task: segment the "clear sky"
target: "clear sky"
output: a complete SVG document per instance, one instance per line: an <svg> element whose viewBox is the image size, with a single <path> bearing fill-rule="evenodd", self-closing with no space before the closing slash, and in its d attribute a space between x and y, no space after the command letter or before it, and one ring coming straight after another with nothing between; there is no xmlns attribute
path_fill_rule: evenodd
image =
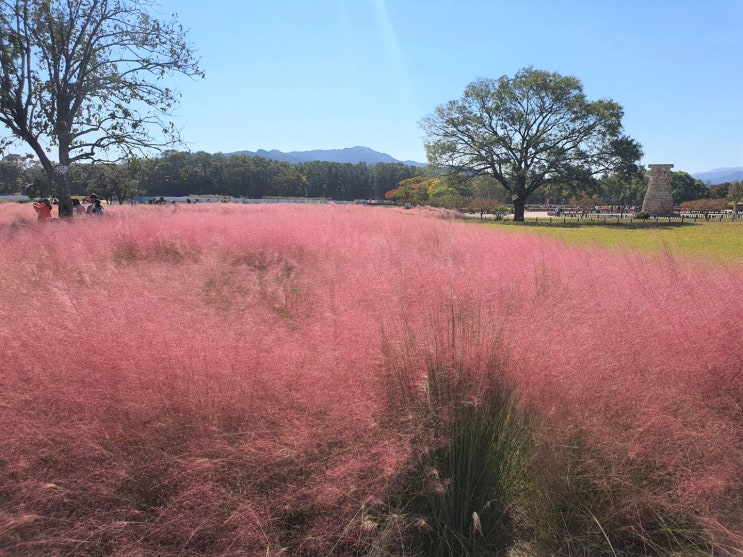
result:
<svg viewBox="0 0 743 557"><path fill-rule="evenodd" d="M177 14L207 74L204 80L175 79L183 97L176 118L190 150L214 153L262 149L288 151L366 146L401 160L426 161L420 120L440 104L461 97L467 84L477 79L511 76L526 66L579 78L589 99L610 98L624 107L625 132L644 146L643 164L672 163L677 170L693 173L722 167L743 166L743 0L211 0L158 0L161 17Z"/></svg>

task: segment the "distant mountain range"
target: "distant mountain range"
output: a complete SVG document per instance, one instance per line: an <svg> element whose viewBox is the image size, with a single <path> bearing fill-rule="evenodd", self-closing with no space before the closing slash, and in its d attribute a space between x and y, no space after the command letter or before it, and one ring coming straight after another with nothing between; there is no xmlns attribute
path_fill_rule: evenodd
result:
<svg viewBox="0 0 743 557"><path fill-rule="evenodd" d="M728 168L720 168L705 172L692 174L692 177L713 186L727 182L735 182L743 180L743 167L732 167Z"/></svg>
<svg viewBox="0 0 743 557"><path fill-rule="evenodd" d="M284 152L276 150L267 151L263 149L253 152L247 150L228 153L226 155L244 155L286 162L293 164L312 161L322 161L353 164L364 163L371 165L379 163L402 163L409 166L423 167L427 164L413 161L400 161L387 154L376 151L367 147L359 146L355 147L339 149Z"/></svg>

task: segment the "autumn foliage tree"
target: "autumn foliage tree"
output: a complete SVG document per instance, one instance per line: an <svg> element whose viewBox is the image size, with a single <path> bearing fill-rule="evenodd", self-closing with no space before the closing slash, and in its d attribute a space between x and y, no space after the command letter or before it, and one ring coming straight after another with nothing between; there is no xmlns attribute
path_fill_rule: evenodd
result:
<svg viewBox="0 0 743 557"><path fill-rule="evenodd" d="M704 213L711 212L719 212L725 210L729 203L724 199L713 199L707 198L705 199L698 199L682 202L679 207L684 211L700 212Z"/></svg>
<svg viewBox="0 0 743 557"><path fill-rule="evenodd" d="M429 198L430 192L440 187L440 180L428 178L423 176L415 176L401 181L396 189L388 191L385 195L385 199L391 200L403 204L408 204L417 205L426 202Z"/></svg>

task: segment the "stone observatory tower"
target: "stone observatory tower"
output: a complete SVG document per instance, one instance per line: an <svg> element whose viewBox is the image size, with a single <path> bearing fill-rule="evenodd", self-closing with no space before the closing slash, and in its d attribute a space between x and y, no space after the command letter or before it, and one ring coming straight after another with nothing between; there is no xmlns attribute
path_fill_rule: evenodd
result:
<svg viewBox="0 0 743 557"><path fill-rule="evenodd" d="M650 182L642 206L642 211L658 216L668 216L672 215L674 206L672 197L671 174L671 169L674 164L650 164Z"/></svg>

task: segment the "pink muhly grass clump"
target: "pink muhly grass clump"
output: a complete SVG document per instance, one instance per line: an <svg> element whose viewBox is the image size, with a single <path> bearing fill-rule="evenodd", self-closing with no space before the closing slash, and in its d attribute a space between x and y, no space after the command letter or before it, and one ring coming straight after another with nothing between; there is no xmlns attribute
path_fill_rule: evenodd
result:
<svg viewBox="0 0 743 557"><path fill-rule="evenodd" d="M261 554L286 549L291 554L347 554L374 546L382 524L367 513L369 500L381 500L417 455L410 440L425 437L422 423L405 419L432 365L460 373L462 403L474 405L494 384L508 383L535 419L535 439L549 448L583 442L625 478L638 483L631 494L645 493L697 515L712 533L743 534L740 468L743 432L740 420L743 304L739 295L743 272L738 266L703 266L691 261L566 246L537 237L506 234L435 217L436 213L343 206L110 206L104 219L26 227L0 225L0 349L4 355L0 417L13 434L0 438L1 548L14 553L33 546L60 553L110 550L144 554ZM8 222L0 205L0 224Z"/></svg>
<svg viewBox="0 0 743 557"><path fill-rule="evenodd" d="M0 202L0 227L4 229L16 229L36 225L37 221L37 215L33 207L33 203L29 202L24 203L6 202ZM51 215L56 216L57 211L54 207Z"/></svg>
<svg viewBox="0 0 743 557"><path fill-rule="evenodd" d="M217 552L233 547L288 548L307 535L322 554L324 545L347 547L339 538L363 500L383 486L405 449L375 426L374 380L380 359L372 357L377 321L351 306L364 277L344 278L347 266L335 269L332 251L311 230L323 216L287 207L271 211L233 207L203 210L115 207L99 222L58 223L44 229L15 234L2 256L2 343L8 369L3 375L3 415L15 436L3 439L4 492L9 495L4 511L11 526L0 539L4 548L36 542L66 553L70 537L88 539L89 546L154 544L162 548L208 547ZM360 290L360 303L371 303L383 294ZM350 301L331 299L347 291ZM351 230L350 216L339 227Z"/></svg>
<svg viewBox="0 0 743 557"><path fill-rule="evenodd" d="M482 349L470 348L469 357L485 358L494 347L524 403L546 418L535 432L540 444L554 447L575 445L579 441L600 452L605 474L620 474L623 482L634 482L623 503L613 494L616 504L632 505L632 497L645 496L650 503L658 498L666 512L695 515L724 546L741 548L742 492L741 473L743 429L740 418L743 387L740 371L743 353L740 345L743 302L734 292L740 291L743 272L738 266L711 266L666 257L642 257L633 252L618 254L597 249L568 247L548 240L524 236L501 236L496 233L457 227L448 239L459 251L444 248L429 262L417 261L419 277L437 276L437 285L417 285L427 307L424 311L403 312L397 338L417 337L418 348L397 353L404 362L413 362L434 347L445 362L453 359L439 348L457 349L456 341L442 342L440 334L456 331L457 314L470 315L469 330L487 331ZM401 392L409 392L426 379L419 374L412 387L400 385ZM428 241L413 256L418 258L437 241ZM475 361L461 369L483 369ZM417 297L408 292L399 295L408 301ZM423 362L410 368L427 369Z"/></svg>

